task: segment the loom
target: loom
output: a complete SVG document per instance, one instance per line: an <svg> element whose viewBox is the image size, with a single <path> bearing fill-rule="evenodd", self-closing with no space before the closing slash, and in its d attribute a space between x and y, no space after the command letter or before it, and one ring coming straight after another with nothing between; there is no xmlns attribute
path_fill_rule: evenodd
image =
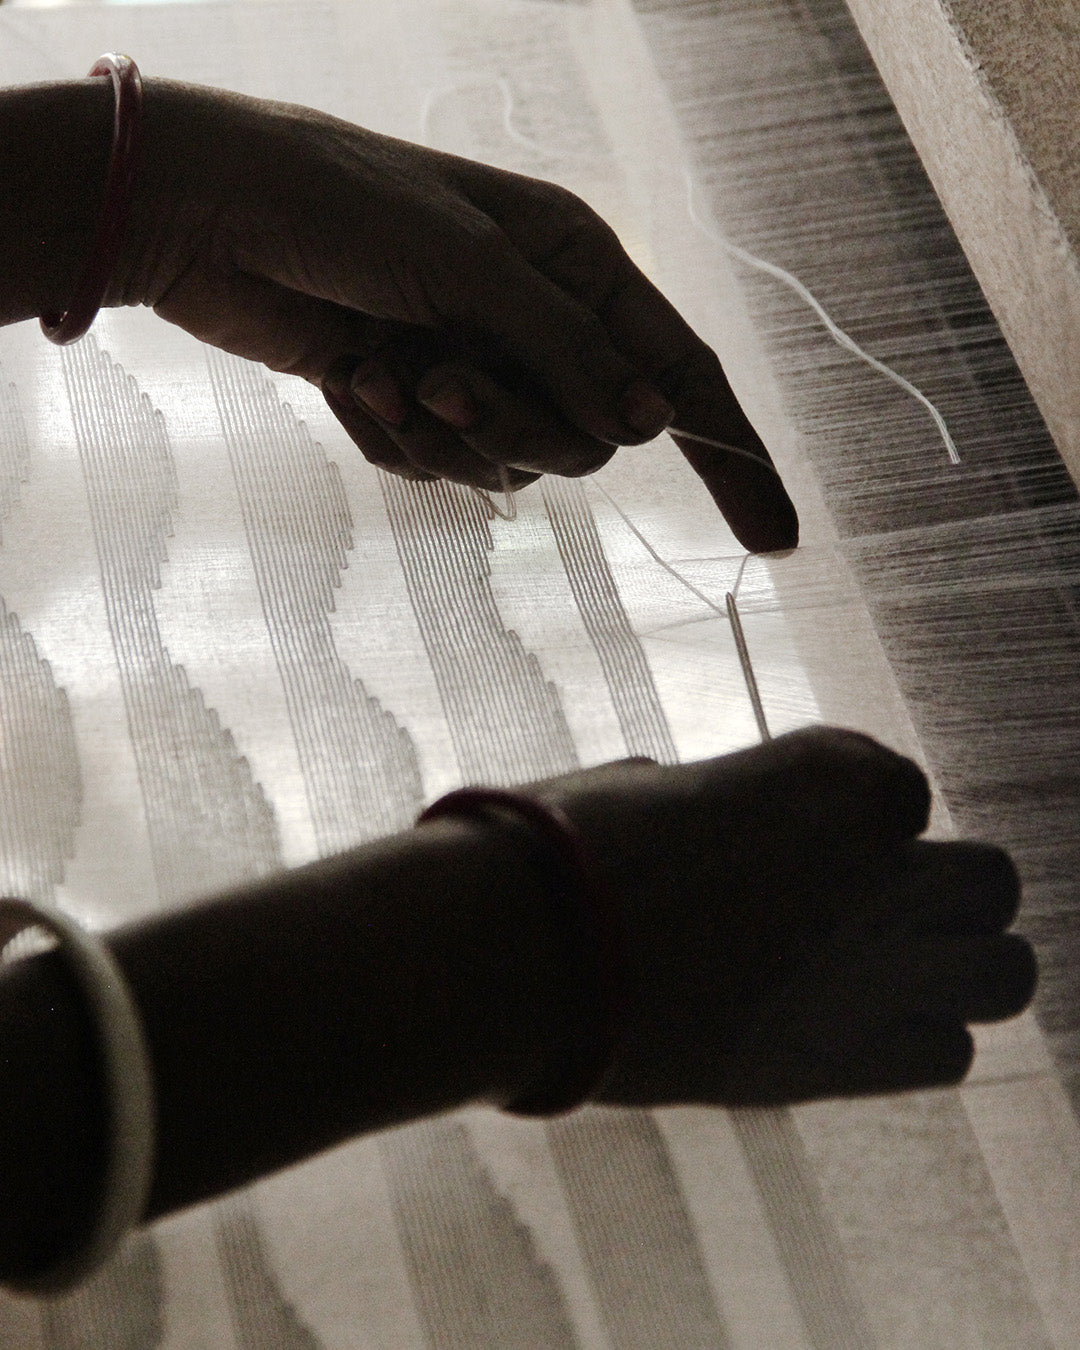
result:
<svg viewBox="0 0 1080 1350"><path fill-rule="evenodd" d="M723 598L733 592L771 731L822 720L860 727L922 761L938 789L933 830L988 837L1013 849L1026 883L1021 925L1044 968L1034 1013L979 1033L975 1068L961 1088L782 1110L585 1111L544 1126L473 1110L370 1138L144 1231L86 1289L40 1306L0 1297L0 1344L27 1350L406 1346L781 1350L1080 1345L1080 1053L1077 611L1080 559L1068 364L1076 345L1044 308L1013 309L994 247L1067 272L1069 256L1024 233L1020 198L991 238L964 201L963 167L991 176L992 158L951 156L939 91L963 92L991 128L997 97L956 26L970 5L851 3L1016 349L1010 350L843 0L395 0L254 0L250 3L0 10L0 74L6 83L78 75L100 50L129 49L144 70L311 104L388 132L566 183L612 220L632 254L716 347L800 507L804 545L788 560L746 559L670 441L622 452L590 481L544 480L519 494L516 520L503 520L467 490L388 479L365 465L311 389L207 349L142 312L109 312L74 350L52 350L29 325L0 332L0 862L5 890L61 905L93 925L122 921L406 825L422 802L463 781L514 782L632 753L670 761L720 753L758 739ZM833 341L804 300L721 242L790 270L856 342L912 383L939 409L958 447L953 464L925 407Z"/></svg>

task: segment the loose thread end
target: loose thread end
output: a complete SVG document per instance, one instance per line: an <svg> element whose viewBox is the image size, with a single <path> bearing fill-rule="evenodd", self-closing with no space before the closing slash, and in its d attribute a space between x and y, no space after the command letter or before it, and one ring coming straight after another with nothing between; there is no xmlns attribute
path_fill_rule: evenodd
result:
<svg viewBox="0 0 1080 1350"><path fill-rule="evenodd" d="M505 465L499 464L497 468L503 495L504 505L500 506L486 490L473 486L472 490L490 512L495 516L508 521L516 520L518 512L516 496L511 489L508 470Z"/></svg>
<svg viewBox="0 0 1080 1350"><path fill-rule="evenodd" d="M778 265L754 255L728 239L721 231L700 216L695 205L695 183L689 171L683 170L687 191L687 210L692 223L731 257L749 267L773 278L789 288L812 309L834 342L861 360L919 402L929 413L943 441L950 463L958 466L962 461L957 446L940 411L925 394L906 378L864 349L834 321L818 299L798 277Z"/></svg>

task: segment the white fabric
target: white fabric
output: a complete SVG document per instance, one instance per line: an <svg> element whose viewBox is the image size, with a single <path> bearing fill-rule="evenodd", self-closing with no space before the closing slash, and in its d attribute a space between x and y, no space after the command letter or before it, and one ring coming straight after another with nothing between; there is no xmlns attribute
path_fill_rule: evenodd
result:
<svg viewBox="0 0 1080 1350"><path fill-rule="evenodd" d="M129 50L147 75L171 75L311 104L386 131L566 182L611 219L629 249L716 347L777 458L801 511L804 547L790 562L748 562L670 442L622 452L590 482L537 484L520 495L516 521L492 520L465 490L404 485L368 468L311 388L208 351L145 313L107 313L80 347L60 354L29 324L0 333L1 818L3 885L103 926L406 824L419 804L466 779L505 782L636 752L691 759L754 742L757 735L722 604L736 580L751 655L773 733L821 718L862 728L919 757L919 744L728 263L688 218L683 148L634 12L620 0L586 6L490 0L299 2L0 13L0 80L15 82L80 74L103 49ZM546 1127L475 1111L349 1146L228 1200L157 1225L84 1292L44 1310L0 1300L0 1344L19 1346L184 1347L545 1346L801 1348L1080 1345L1080 1222L1077 1126L1032 1018L986 1032L974 1073L962 1090L772 1112L589 1113ZM814 590L829 600L808 613L793 601Z"/></svg>

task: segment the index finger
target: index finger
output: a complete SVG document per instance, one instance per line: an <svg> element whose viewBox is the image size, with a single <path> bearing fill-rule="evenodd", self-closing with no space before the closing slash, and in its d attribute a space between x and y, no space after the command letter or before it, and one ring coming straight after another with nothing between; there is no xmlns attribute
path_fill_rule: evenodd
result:
<svg viewBox="0 0 1080 1350"><path fill-rule="evenodd" d="M765 446L737 400L717 355L694 331L656 286L635 266L615 238L597 269L606 276L606 286L593 304L614 345L670 400L677 413L669 433L710 493L740 543L753 553L795 548L800 530L796 511ZM580 266L567 269L556 261L554 278L569 289L583 281Z"/></svg>
<svg viewBox="0 0 1080 1350"><path fill-rule="evenodd" d="M676 408L672 437L705 485L741 544L753 552L789 549L798 545L798 516L764 444L740 406L718 358L653 283L632 262L612 228L579 198L550 184L506 174L497 193L483 190L486 184L470 184L470 192L534 268L598 318L613 347Z"/></svg>

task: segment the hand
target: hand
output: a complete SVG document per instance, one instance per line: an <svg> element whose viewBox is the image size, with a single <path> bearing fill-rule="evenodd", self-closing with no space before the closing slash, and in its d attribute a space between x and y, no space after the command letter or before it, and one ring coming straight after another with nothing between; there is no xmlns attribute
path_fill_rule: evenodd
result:
<svg viewBox="0 0 1080 1350"><path fill-rule="evenodd" d="M742 456L684 440L685 453L745 546L756 551L794 547L798 520L763 445L739 407L716 357L628 259L612 230L575 195L559 187L373 133L314 111L166 81L149 80L143 168L116 301L145 304L209 343L317 383L340 422L371 462L406 477L448 479L487 488L519 487L543 473L585 475L606 463L617 445L647 442L670 424L744 449Z"/></svg>
<svg viewBox="0 0 1080 1350"><path fill-rule="evenodd" d="M926 780L914 764L857 733L818 727L735 755L677 768L629 760L540 785L534 791L560 804L584 832L624 902L630 1020L621 1053L599 1099L633 1105L697 1102L737 1105L787 1103L828 1096L884 1092L960 1081L970 1064L974 1046L965 1024L1011 1017L1031 1000L1036 976L1034 956L1026 940L1003 931L1016 916L1020 885L1007 854L985 844L919 842L931 802Z"/></svg>

